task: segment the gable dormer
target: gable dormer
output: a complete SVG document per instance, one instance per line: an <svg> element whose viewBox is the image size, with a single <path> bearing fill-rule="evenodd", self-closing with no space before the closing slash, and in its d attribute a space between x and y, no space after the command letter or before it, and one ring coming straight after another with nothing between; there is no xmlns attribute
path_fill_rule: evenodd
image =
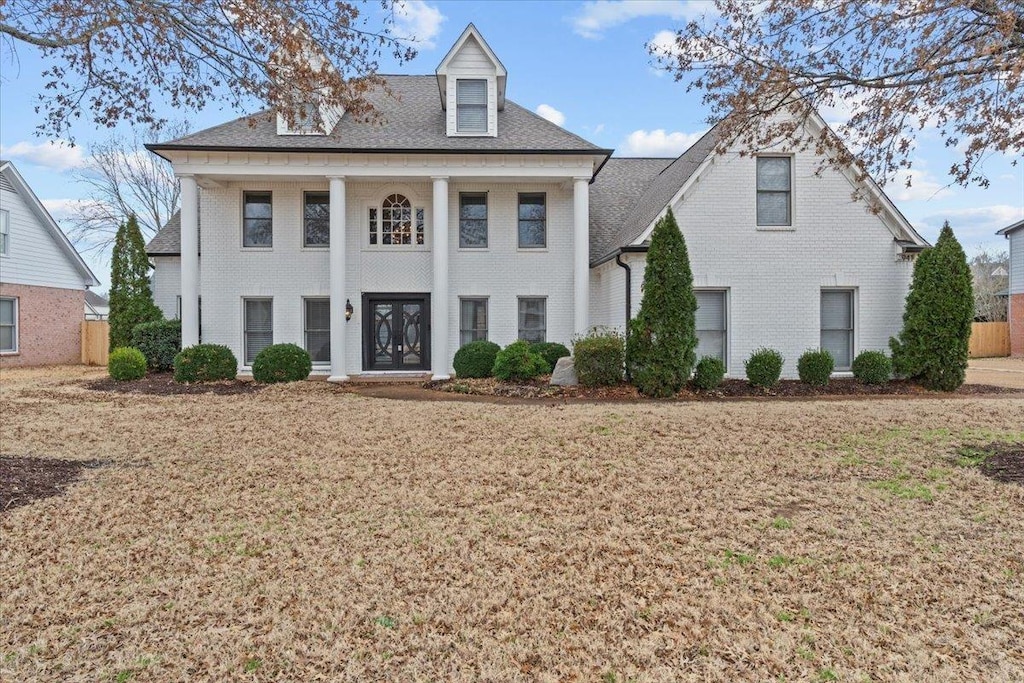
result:
<svg viewBox="0 0 1024 683"><path fill-rule="evenodd" d="M497 112L504 108L507 73L504 67L473 24L469 24L442 61L436 70L442 108L446 113L447 136L497 137Z"/></svg>
<svg viewBox="0 0 1024 683"><path fill-rule="evenodd" d="M344 107L329 102L328 90L325 86L304 92L294 87L290 99L297 103L294 121L290 123L286 117L278 112L276 119L278 135L312 135L325 136L331 133L344 114ZM295 33L305 40L297 54L291 54L279 49L272 54L268 62L268 72L281 84L294 83L296 78L303 83L323 82L324 77L336 75L337 70L320 47L296 28Z"/></svg>

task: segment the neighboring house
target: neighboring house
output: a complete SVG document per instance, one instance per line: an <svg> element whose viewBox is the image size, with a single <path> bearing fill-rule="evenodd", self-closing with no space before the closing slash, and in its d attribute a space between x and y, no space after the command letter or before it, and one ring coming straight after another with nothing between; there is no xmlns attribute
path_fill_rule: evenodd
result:
<svg viewBox="0 0 1024 683"><path fill-rule="evenodd" d="M107 320L109 316L109 301L104 297L94 292L86 290L85 295L84 315L86 320Z"/></svg>
<svg viewBox="0 0 1024 683"><path fill-rule="evenodd" d="M1011 356L1024 356L1024 219L996 232L1009 240L1009 283L1008 290L1009 298L1007 319L1009 320Z"/></svg>
<svg viewBox="0 0 1024 683"><path fill-rule="evenodd" d="M0 160L0 366L13 366L80 362L81 326L87 288L100 283L11 162Z"/></svg>
<svg viewBox="0 0 1024 683"><path fill-rule="evenodd" d="M374 96L383 123L360 123L337 111L326 111L294 130L283 121L241 119L148 148L171 162L182 183L182 209L147 246L155 266L154 293L167 316L181 314L184 344L198 342L201 294L203 341L230 346L247 372L256 353L270 343L294 342L311 351L317 372L340 382L352 374L409 371L449 376L455 349L473 339L488 339L502 345L521 339L567 342L595 326L622 328L641 303L646 248L654 223L671 206L687 240L698 299L699 353L722 356L731 375L743 376L743 360L758 346L772 346L785 354L785 376L795 376L797 357L807 348L828 347L843 372L859 350L887 348L889 337L898 333L914 255L927 245L875 184L829 168L817 175L818 156L783 145L755 157L715 153L715 128L677 159L621 159L506 99L507 71L471 24L431 76L386 76L395 97ZM850 199L855 187L875 203ZM815 116L809 135L825 124Z"/></svg>

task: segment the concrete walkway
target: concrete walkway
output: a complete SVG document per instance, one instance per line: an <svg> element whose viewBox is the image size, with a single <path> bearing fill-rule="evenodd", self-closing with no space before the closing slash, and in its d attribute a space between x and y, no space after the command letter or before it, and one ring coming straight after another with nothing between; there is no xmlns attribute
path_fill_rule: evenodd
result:
<svg viewBox="0 0 1024 683"><path fill-rule="evenodd" d="M974 384L984 384L1011 388L1024 389L1024 357L1017 357L1013 358L995 358L973 359L969 361L966 382Z"/></svg>

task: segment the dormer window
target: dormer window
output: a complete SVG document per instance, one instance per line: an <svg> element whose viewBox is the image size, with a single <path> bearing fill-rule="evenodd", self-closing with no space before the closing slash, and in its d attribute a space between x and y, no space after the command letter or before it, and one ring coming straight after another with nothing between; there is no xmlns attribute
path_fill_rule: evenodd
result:
<svg viewBox="0 0 1024 683"><path fill-rule="evenodd" d="M487 79L458 79L456 83L457 129L458 133L477 133L486 134L488 130L487 109Z"/></svg>
<svg viewBox="0 0 1024 683"><path fill-rule="evenodd" d="M320 121L319 106L313 103L306 103L301 105L296 113L296 119L294 129L296 132L307 133L318 133L322 132L322 127Z"/></svg>

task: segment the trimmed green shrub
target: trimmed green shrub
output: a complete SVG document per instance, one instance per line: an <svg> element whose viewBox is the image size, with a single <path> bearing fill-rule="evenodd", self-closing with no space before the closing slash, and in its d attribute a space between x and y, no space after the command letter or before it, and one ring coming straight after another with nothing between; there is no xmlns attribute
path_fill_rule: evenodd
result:
<svg viewBox="0 0 1024 683"><path fill-rule="evenodd" d="M274 383L298 381L307 379L312 369L311 355L304 349L294 344L283 343L268 346L258 353L252 364L252 372L254 380L263 383Z"/></svg>
<svg viewBox="0 0 1024 683"><path fill-rule="evenodd" d="M565 345L555 342L538 342L532 344L533 350L541 355L552 369L554 368L560 358L572 355L569 350Z"/></svg>
<svg viewBox="0 0 1024 683"><path fill-rule="evenodd" d="M696 389L703 390L709 390L719 387L723 381L726 371L725 363L719 358L712 356L704 356L697 363L692 380L693 385Z"/></svg>
<svg viewBox="0 0 1024 683"><path fill-rule="evenodd" d="M513 380L517 381L528 380L550 372L551 368L543 357L534 351L528 342L520 340L511 344L499 351L496 357L493 369L493 376L505 381Z"/></svg>
<svg viewBox="0 0 1024 683"><path fill-rule="evenodd" d="M154 372L165 372L173 369L174 358L181 349L181 321L177 319L141 323L132 329L132 345L143 353L146 358L148 369Z"/></svg>
<svg viewBox="0 0 1024 683"><path fill-rule="evenodd" d="M453 365L458 378L482 378L491 376L497 354L502 349L495 343L484 340L477 340L464 345L454 354Z"/></svg>
<svg viewBox="0 0 1024 683"><path fill-rule="evenodd" d="M766 348L761 348L754 351L744 364L747 378L750 385L767 388L774 386L778 383L781 373L784 360L781 354L777 350Z"/></svg>
<svg viewBox="0 0 1024 683"><path fill-rule="evenodd" d="M574 367L580 383L588 387L617 385L622 382L625 350L623 337L615 331L596 331L586 336L575 339L573 343L574 357Z"/></svg>
<svg viewBox="0 0 1024 683"><path fill-rule="evenodd" d="M209 344L199 344L184 349L175 356L174 363L174 381L181 383L206 382L235 379L237 372L237 360L229 348L223 345Z"/></svg>
<svg viewBox="0 0 1024 683"><path fill-rule="evenodd" d="M146 374L147 361L142 352L135 348L129 347L118 347L111 352L108 359L108 373L111 378L118 381L134 380L143 378Z"/></svg>
<svg viewBox="0 0 1024 683"><path fill-rule="evenodd" d="M109 294L109 349L131 346L133 329L138 324L163 319L163 314L153 301L148 275L150 267L145 250L145 243L135 215L131 215L126 222L121 224L116 234L111 259L111 284Z"/></svg>
<svg viewBox="0 0 1024 683"><path fill-rule="evenodd" d="M798 360L798 375L801 381L809 385L823 387L829 383L831 375L834 370L834 357L826 350L811 349L804 352Z"/></svg>
<svg viewBox="0 0 1024 683"><path fill-rule="evenodd" d="M695 323L696 300L692 286L692 275L685 241L671 210L655 224L646 260L641 307L635 319L630 322L629 334L626 346L626 361L628 377L642 394L657 397L668 397L678 392L688 380L694 365L697 342Z"/></svg>
<svg viewBox="0 0 1024 683"><path fill-rule="evenodd" d="M964 253L947 221L943 227L934 248L925 251L917 258L903 316L903 328L899 336L890 340L893 368L897 374L911 379L932 390L953 391L964 382L968 358L968 346L974 312L971 272Z"/></svg>
<svg viewBox="0 0 1024 683"><path fill-rule="evenodd" d="M852 364L852 371L855 378L867 384L884 384L890 380L892 373L892 363L889 357L881 351L864 351L855 358Z"/></svg>

